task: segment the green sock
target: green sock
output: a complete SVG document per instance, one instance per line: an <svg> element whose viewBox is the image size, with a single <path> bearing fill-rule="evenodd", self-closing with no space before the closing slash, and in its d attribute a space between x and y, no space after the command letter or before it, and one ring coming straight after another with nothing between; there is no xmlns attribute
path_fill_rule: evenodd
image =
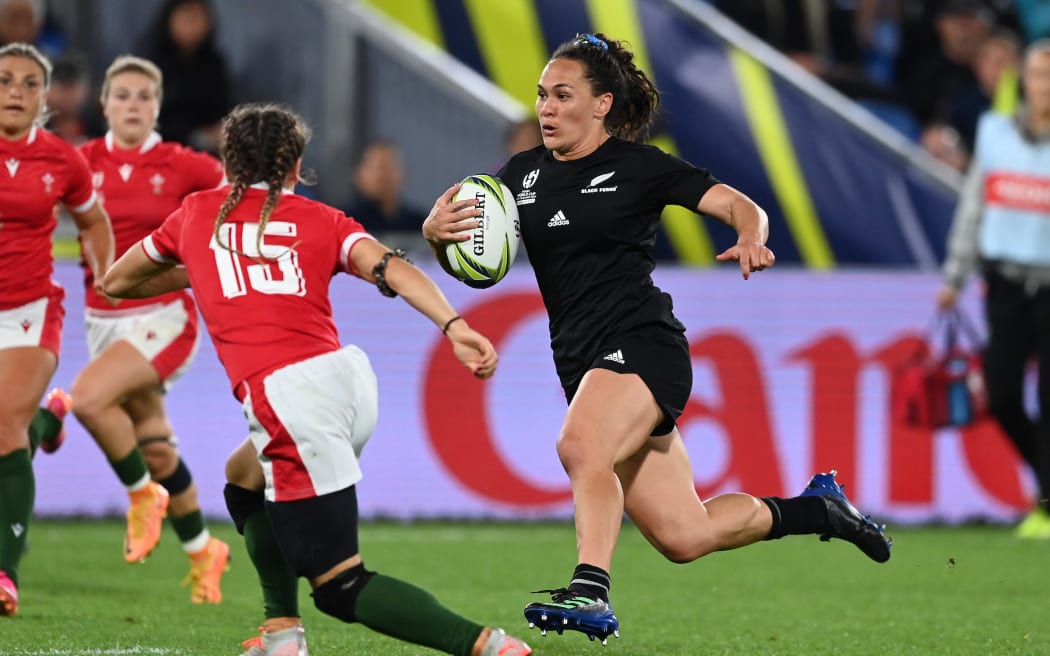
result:
<svg viewBox="0 0 1050 656"><path fill-rule="evenodd" d="M134 447L130 453L122 459L118 461L110 461L111 466L121 481L126 486L133 485L148 476L148 468L144 457L140 448Z"/></svg>
<svg viewBox="0 0 1050 656"><path fill-rule="evenodd" d="M274 536L269 519L265 511L259 510L246 518L244 528L244 538L248 554L257 572L263 593L265 618L299 616L298 593L298 578L287 562Z"/></svg>
<svg viewBox="0 0 1050 656"><path fill-rule="evenodd" d="M378 632L412 643L436 649L458 656L470 656L474 644L484 627L459 616L445 607L430 593L409 583L376 573L361 589L353 611L357 621Z"/></svg>
<svg viewBox="0 0 1050 656"><path fill-rule="evenodd" d="M28 449L17 449L11 453L0 457L0 567L17 585L19 563L23 554L35 497L35 480Z"/></svg>
<svg viewBox="0 0 1050 656"><path fill-rule="evenodd" d="M28 430L30 445L30 451L31 455L35 453L41 441L49 441L57 437L62 427L62 421L51 412L43 408L38 408L32 420Z"/></svg>
<svg viewBox="0 0 1050 656"><path fill-rule="evenodd" d="M181 543L186 543L198 537L205 529L205 522L201 510L198 509L186 515L179 517L169 516L170 521Z"/></svg>

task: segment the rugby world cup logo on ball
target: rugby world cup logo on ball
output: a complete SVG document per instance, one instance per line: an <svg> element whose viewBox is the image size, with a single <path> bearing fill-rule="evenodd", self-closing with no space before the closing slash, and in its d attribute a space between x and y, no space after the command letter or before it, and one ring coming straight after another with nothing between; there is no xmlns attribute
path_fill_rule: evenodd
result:
<svg viewBox="0 0 1050 656"><path fill-rule="evenodd" d="M490 175L472 175L463 180L454 200L477 199L477 208L483 211L480 225L464 234L471 236L468 240L449 244L446 248L446 255L452 271L457 279L474 288L487 288L497 283L506 275L517 253L520 237L520 224L516 205L510 189L497 177Z"/></svg>

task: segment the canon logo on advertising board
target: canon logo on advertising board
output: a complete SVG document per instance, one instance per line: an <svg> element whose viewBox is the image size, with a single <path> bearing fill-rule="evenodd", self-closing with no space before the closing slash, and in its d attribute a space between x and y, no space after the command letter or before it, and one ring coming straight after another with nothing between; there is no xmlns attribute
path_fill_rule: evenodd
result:
<svg viewBox="0 0 1050 656"><path fill-rule="evenodd" d="M1029 505L1034 483L996 427L986 422L961 431L916 431L889 421L889 372L913 347L931 320L938 275L841 271L821 275L774 269L742 282L738 271L662 268L655 273L655 283L674 297L676 314L686 326L694 368L693 391L680 424L701 497L741 489L757 495L797 495L813 472L835 468L857 506L886 522L989 520L1012 521ZM380 416L375 434L362 453L363 478L358 493L362 517L569 518L573 510L568 483L554 448L566 405L550 356L546 316L531 270L517 265L501 283L487 290L470 290L425 261L421 263L459 312L497 345L501 365L493 379L478 382L458 364L442 334L405 303L386 299L358 280L340 275L332 284L332 303L343 343L353 343L367 352L380 382ZM225 457L245 438L246 424L207 336L192 367L168 395L168 409L184 457L199 484L202 507L209 517L228 518L222 496ZM67 444L55 456L36 459L38 514L121 514L127 498L98 449L75 420L69 419ZM68 386L87 360L83 323L78 317L84 289L78 266L61 262L54 273L67 290L63 351L53 383ZM972 289L962 299L975 319L979 300Z"/></svg>

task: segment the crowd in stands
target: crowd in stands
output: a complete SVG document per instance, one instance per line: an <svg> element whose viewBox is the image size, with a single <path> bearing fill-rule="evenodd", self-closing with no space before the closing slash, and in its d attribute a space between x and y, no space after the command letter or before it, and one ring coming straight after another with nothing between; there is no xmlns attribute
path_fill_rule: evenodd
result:
<svg viewBox="0 0 1050 656"><path fill-rule="evenodd" d="M1050 36L1050 3L1036 0L717 0L712 3L729 17L791 58L794 62L911 137L939 159L961 171L967 167L979 114L994 107L1009 112L1017 103L1016 71L1024 44Z"/></svg>
<svg viewBox="0 0 1050 656"><path fill-rule="evenodd" d="M1016 70L1025 44L1050 36L1050 3L1040 0L707 0L720 11L788 56L792 61L895 127L938 159L963 172L968 164L979 114L993 107L1009 112L1018 102ZM216 155L219 120L233 105L228 67L217 42L214 6L210 0L165 0L149 30L130 41L129 50L158 64L164 76L160 127L163 137ZM54 80L48 96L49 128L71 143L78 144L105 132L97 97L98 75L89 68L85 56L71 49L67 33L48 12L45 0L0 0L0 45L17 41L31 42L55 62ZM372 201L357 171L352 176L355 208ZM403 175L389 175L390 196L401 195ZM397 224L387 214L382 228L397 231Z"/></svg>
<svg viewBox="0 0 1050 656"><path fill-rule="evenodd" d="M224 56L216 45L216 23L212 3L208 0L167 0L161 7L150 30L128 46L129 53L145 57L158 65L164 77L161 129L165 138L216 154L220 119L232 108L231 87ZM45 0L0 0L0 46L15 42L32 43L54 63L53 81L47 98L49 114L48 128L75 145L102 135L105 131L98 100L99 72L91 70L84 54L71 48L68 34L49 11Z"/></svg>

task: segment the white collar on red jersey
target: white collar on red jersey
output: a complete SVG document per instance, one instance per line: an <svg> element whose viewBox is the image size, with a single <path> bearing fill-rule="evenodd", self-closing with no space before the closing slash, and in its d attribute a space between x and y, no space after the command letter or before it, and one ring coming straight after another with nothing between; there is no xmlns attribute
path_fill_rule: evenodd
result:
<svg viewBox="0 0 1050 656"><path fill-rule="evenodd" d="M35 140L37 135L38 127L35 123L31 128L30 132L29 132L27 137L26 144L32 144Z"/></svg>
<svg viewBox="0 0 1050 656"><path fill-rule="evenodd" d="M269 191L269 184L265 182L260 182L250 185L250 188L263 190L264 191ZM282 194L294 194L294 189L285 187L281 191Z"/></svg>
<svg viewBox="0 0 1050 656"><path fill-rule="evenodd" d="M157 131L151 131L151 132L138 150L140 154L145 153L152 149L153 147L162 142L162 137ZM110 130L105 135L105 143L107 150L111 152L114 150L115 144L112 131Z"/></svg>

